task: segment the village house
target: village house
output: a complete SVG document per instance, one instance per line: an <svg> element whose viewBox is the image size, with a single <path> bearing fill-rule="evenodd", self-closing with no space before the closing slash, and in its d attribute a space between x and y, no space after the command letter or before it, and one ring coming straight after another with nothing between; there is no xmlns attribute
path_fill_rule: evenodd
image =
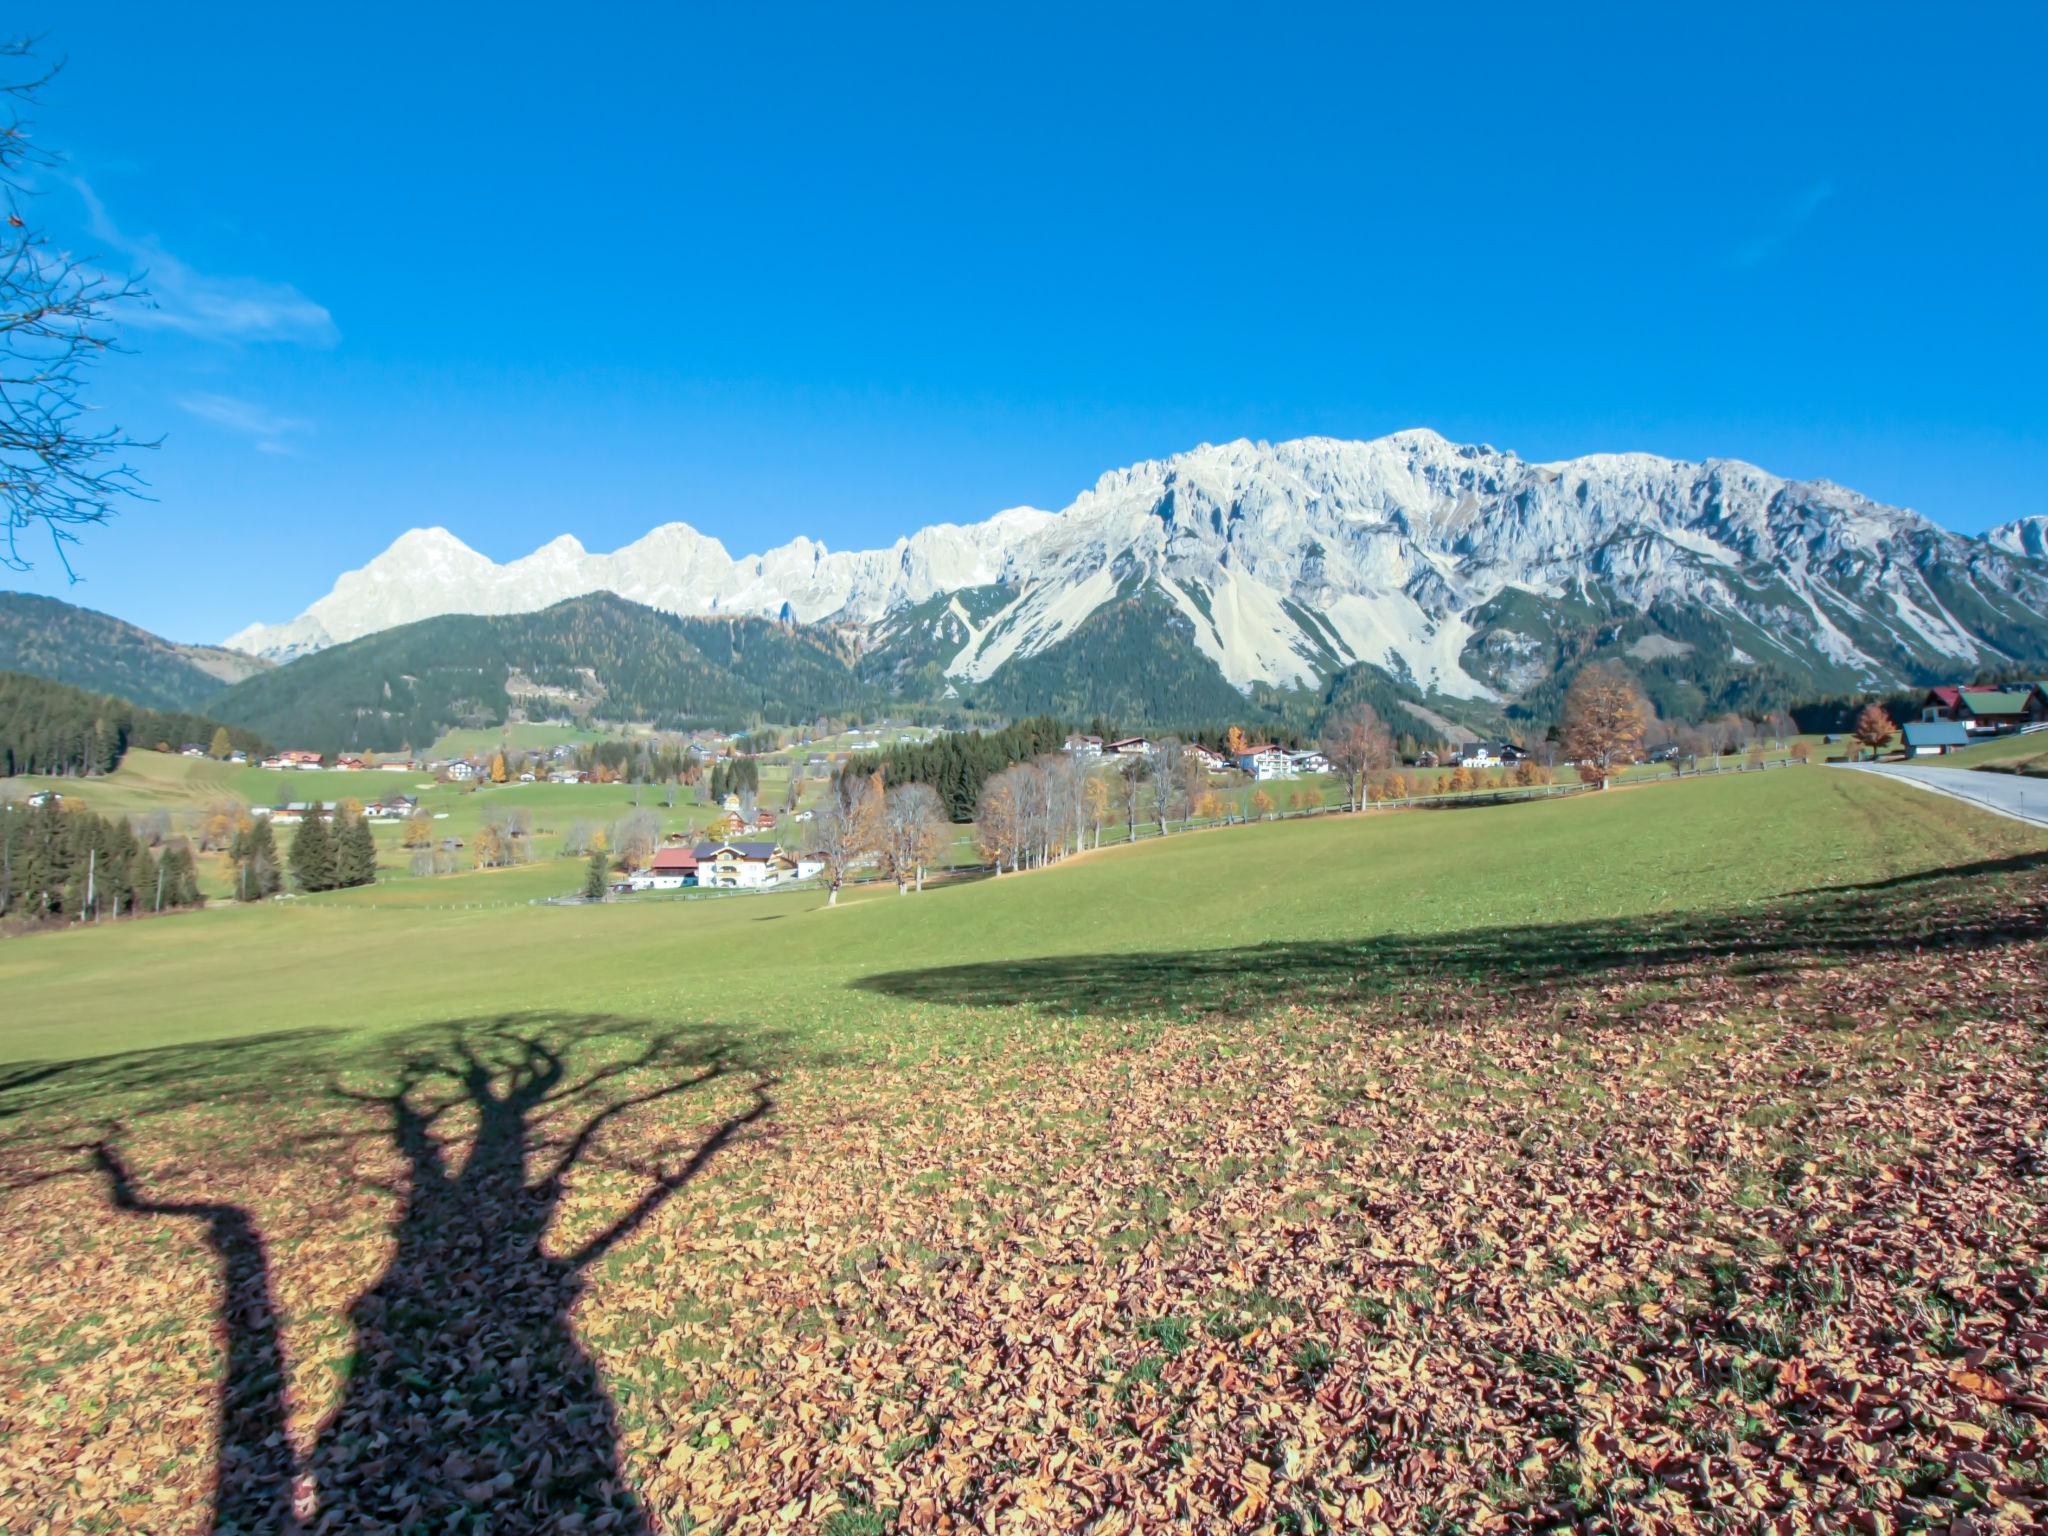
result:
<svg viewBox="0 0 2048 1536"><path fill-rule="evenodd" d="M1923 720L1907 723L1902 729L1905 753L1908 757L1939 756L1968 745L1970 738L1964 723L1951 720Z"/></svg>
<svg viewBox="0 0 2048 1536"><path fill-rule="evenodd" d="M1312 750L1303 750L1290 754L1296 773L1325 774L1331 771L1329 762L1322 752Z"/></svg>
<svg viewBox="0 0 2048 1536"><path fill-rule="evenodd" d="M419 765L408 759L382 761L378 766L379 770L387 772L416 772Z"/></svg>
<svg viewBox="0 0 2048 1536"><path fill-rule="evenodd" d="M1522 761L1525 754L1510 742L1475 742L1458 749L1455 760L1458 765L1468 768L1487 768L1513 765Z"/></svg>
<svg viewBox="0 0 2048 1536"><path fill-rule="evenodd" d="M228 754L227 762L232 765L247 765L249 761L248 752L236 748Z"/></svg>
<svg viewBox="0 0 2048 1536"><path fill-rule="evenodd" d="M775 878L774 862L777 850L773 843L762 841L701 842L694 850L697 885L708 888L736 889L755 888L773 883Z"/></svg>
<svg viewBox="0 0 2048 1536"><path fill-rule="evenodd" d="M475 778L477 771L473 764L461 760L449 762L444 771L447 778L454 782L469 782Z"/></svg>
<svg viewBox="0 0 2048 1536"><path fill-rule="evenodd" d="M1232 758L1236 767L1257 781L1291 778L1295 773L1294 765L1288 753L1274 744L1258 744L1247 747Z"/></svg>
<svg viewBox="0 0 2048 1536"><path fill-rule="evenodd" d="M687 848L666 847L657 850L647 865L631 877L630 885L633 890L673 890L696 884L698 861L694 851Z"/></svg>
<svg viewBox="0 0 2048 1536"><path fill-rule="evenodd" d="M1122 757L1150 757L1154 751L1153 745L1147 738L1139 737L1119 739L1109 744L1106 749L1107 754Z"/></svg>
<svg viewBox="0 0 2048 1536"><path fill-rule="evenodd" d="M351 772L364 771L367 766L360 757L347 755L337 757L334 766L335 771Z"/></svg>
<svg viewBox="0 0 2048 1536"><path fill-rule="evenodd" d="M1208 773L1215 774L1224 772L1231 766L1230 760L1221 753L1200 744L1191 744L1187 749L1188 754L1198 759Z"/></svg>
<svg viewBox="0 0 2048 1536"><path fill-rule="evenodd" d="M180 752L181 756L198 758L206 756L205 750L197 744L188 744L183 745Z"/></svg>
<svg viewBox="0 0 2048 1536"><path fill-rule="evenodd" d="M1923 700L1921 718L1922 723L1951 722L1960 723L1972 737L2006 734L2048 719L2048 691L2039 683L2017 683L1994 689L1947 685L1931 688Z"/></svg>
<svg viewBox="0 0 2048 1536"><path fill-rule="evenodd" d="M1070 755L1085 761L1094 761L1103 757L1104 745L1101 737L1082 733L1069 734L1063 745L1063 750Z"/></svg>

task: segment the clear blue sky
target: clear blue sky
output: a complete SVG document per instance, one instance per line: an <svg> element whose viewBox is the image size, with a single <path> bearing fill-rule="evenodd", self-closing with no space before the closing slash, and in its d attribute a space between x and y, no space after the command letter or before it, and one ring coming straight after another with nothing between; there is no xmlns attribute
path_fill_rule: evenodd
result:
<svg viewBox="0 0 2048 1536"><path fill-rule="evenodd" d="M85 539L76 588L49 558L0 584L54 592L189 640L291 615L409 526L440 523L499 559L567 531L603 549L680 518L747 552L805 533L845 548L1024 502L1058 508L1107 468L1230 437L1369 436L1415 424L1544 459L1612 448L1744 457L1784 473L1828 476L1968 531L2048 508L2048 308L2042 275L2048 180L2039 90L2048 8L1486 7L1237 11L938 7L871 15L864 7L97 5L87 13L41 0L21 19L69 59L38 126L72 161L38 212L78 248L150 270L163 307L102 372L98 393L123 426L167 439L143 464L156 496Z"/></svg>

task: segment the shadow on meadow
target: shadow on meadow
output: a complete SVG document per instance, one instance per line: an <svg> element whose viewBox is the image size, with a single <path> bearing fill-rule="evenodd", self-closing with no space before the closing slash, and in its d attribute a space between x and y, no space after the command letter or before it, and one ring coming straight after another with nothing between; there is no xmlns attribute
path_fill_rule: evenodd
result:
<svg viewBox="0 0 2048 1536"><path fill-rule="evenodd" d="M1715 912L1697 910L1581 922L1500 925L1435 934L1393 933L1354 939L1271 943L1224 949L1065 955L875 973L854 983L863 990L928 1004L994 1006L1025 1003L1054 1013L1120 1015L1160 1010L1233 1011L1277 1003L1332 1004L1422 988L1519 988L1593 981L1616 972L1670 971L1704 963L1725 964L1738 974L1765 975L1833 960L1914 950L1959 951L2038 939L2048 933L2048 909L2038 872L2048 869L2048 854L2028 854L1844 886L1801 891L1773 904ZM1508 879L1480 869L1474 879Z"/></svg>
<svg viewBox="0 0 2048 1536"><path fill-rule="evenodd" d="M0 1085L0 1116L15 1089L42 1099L62 1083L73 1112L66 1145L85 1160L115 1210L139 1221L198 1221L219 1260L226 1356L220 1397L212 1531L652 1531L651 1521L620 1472L614 1405L570 1321L590 1267L631 1236L736 1137L771 1112L770 1083L724 1033L676 1030L605 1016L525 1015L451 1022L379 1041L375 1063L290 1037L160 1052L19 1074ZM286 1378L269 1254L252 1211L227 1201L162 1198L130 1166L123 1144L152 1118L250 1090L249 1114L263 1114L256 1083L266 1081L278 1113L340 1111L351 1129L284 1130L292 1153L336 1161L346 1142L383 1141L402 1163L393 1253L381 1276L348 1309L354 1344L344 1393L300 1466L287 1436ZM577 1241L551 1234L568 1181L583 1168L632 1179L638 1195ZM729 1111L677 1145L636 1112L715 1096Z"/></svg>

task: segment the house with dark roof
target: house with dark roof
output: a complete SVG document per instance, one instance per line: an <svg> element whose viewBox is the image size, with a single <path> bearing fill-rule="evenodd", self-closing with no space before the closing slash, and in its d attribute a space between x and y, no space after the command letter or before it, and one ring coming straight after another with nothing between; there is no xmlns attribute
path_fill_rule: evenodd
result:
<svg viewBox="0 0 2048 1536"><path fill-rule="evenodd" d="M766 841L701 842L693 851L696 864L696 884L701 887L735 889L752 888L773 883L776 876L776 844Z"/></svg>

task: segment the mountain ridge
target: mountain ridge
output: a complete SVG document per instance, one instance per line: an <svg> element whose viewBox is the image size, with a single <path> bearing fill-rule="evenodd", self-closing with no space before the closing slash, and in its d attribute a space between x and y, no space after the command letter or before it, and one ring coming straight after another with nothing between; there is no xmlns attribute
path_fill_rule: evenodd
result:
<svg viewBox="0 0 2048 1536"><path fill-rule="evenodd" d="M2048 653L2048 568L2026 546L1966 537L1826 479L1787 479L1737 459L1687 461L1628 451L1541 463L1418 428L1363 442L1314 436L1277 444L1239 440L1107 471L1060 512L1014 507L978 523L932 525L879 550L837 551L804 537L758 555L733 557L719 541L673 521L608 554L592 554L569 534L500 566L443 529L411 531L288 624L245 628L232 643L284 658L439 612L523 613L599 589L671 613L831 625L884 656L907 644L938 687L1003 693L1002 674L1104 628L1090 620L1144 593L1148 612L1179 615L1191 646L1237 691L1315 689L1362 664L1444 696L1503 704L1542 680L1564 637L1666 617L1648 641L1688 646L1714 665L1767 666L1814 690L1877 686Z"/></svg>
<svg viewBox="0 0 2048 1536"><path fill-rule="evenodd" d="M226 648L173 642L111 615L38 593L0 591L0 669L20 672L104 695L112 695L148 710L196 713L211 697L245 677L272 669L272 661Z"/></svg>

